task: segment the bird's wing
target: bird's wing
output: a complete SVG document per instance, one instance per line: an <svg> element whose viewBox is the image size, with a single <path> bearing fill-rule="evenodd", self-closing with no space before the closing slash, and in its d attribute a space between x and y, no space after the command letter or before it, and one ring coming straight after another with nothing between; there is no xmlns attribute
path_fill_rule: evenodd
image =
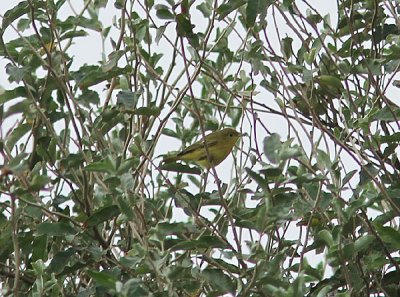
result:
<svg viewBox="0 0 400 297"><path fill-rule="evenodd" d="M201 141L191 145L185 149L176 156L181 157L187 154L193 153L196 150L201 149L205 147L204 142L205 141ZM217 140L213 140L215 141L207 141L207 148L209 148L217 144Z"/></svg>

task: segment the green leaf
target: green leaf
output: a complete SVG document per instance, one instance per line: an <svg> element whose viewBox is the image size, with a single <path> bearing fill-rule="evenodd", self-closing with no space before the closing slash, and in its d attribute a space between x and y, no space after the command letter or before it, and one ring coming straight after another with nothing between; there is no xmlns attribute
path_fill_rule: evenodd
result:
<svg viewBox="0 0 400 297"><path fill-rule="evenodd" d="M77 102L88 108L90 108L92 104L97 106L100 102L100 98L98 93L94 91L88 89L84 89L82 92L82 94L77 98Z"/></svg>
<svg viewBox="0 0 400 297"><path fill-rule="evenodd" d="M288 61L293 54L293 47L292 49L293 38L290 37L286 37L281 40L281 50L286 61Z"/></svg>
<svg viewBox="0 0 400 297"><path fill-rule="evenodd" d="M277 167L269 165L265 165L260 171L260 173L261 173L268 179L279 177L281 176L283 171L282 168Z"/></svg>
<svg viewBox="0 0 400 297"><path fill-rule="evenodd" d="M114 162L109 158L106 158L100 161L91 163L84 167L84 170L92 172L105 172L112 173L116 172L116 170Z"/></svg>
<svg viewBox="0 0 400 297"><path fill-rule="evenodd" d="M374 121L378 120L382 121L386 121L390 122L395 121L399 121L400 117L400 109L395 109L391 107L387 106L385 106L378 111L378 112L374 114L373 119Z"/></svg>
<svg viewBox="0 0 400 297"><path fill-rule="evenodd" d="M12 131L12 133L5 138L7 148L11 151L14 147L17 142L20 141L23 136L30 131L31 131L32 127L30 124L26 123L25 124L21 124L16 128Z"/></svg>
<svg viewBox="0 0 400 297"><path fill-rule="evenodd" d="M400 248L400 232L397 230L391 227L387 226L383 226L376 224L374 224L375 227L377 231L383 242L387 243L388 244L394 249L399 250Z"/></svg>
<svg viewBox="0 0 400 297"><path fill-rule="evenodd" d="M160 39L161 41L161 38L164 34L167 27L166 25L162 25L164 26L159 26L156 31L156 36L155 41L158 46Z"/></svg>
<svg viewBox="0 0 400 297"><path fill-rule="evenodd" d="M357 170L353 170L348 173L346 175L343 179L342 182L342 186L346 185L355 174L356 174Z"/></svg>
<svg viewBox="0 0 400 297"><path fill-rule="evenodd" d="M65 33L60 36L60 40L72 39L78 37L83 37L88 36L88 33L86 31L82 30L76 30L72 31L69 31Z"/></svg>
<svg viewBox="0 0 400 297"><path fill-rule="evenodd" d="M26 74L30 73L30 70L26 67L21 67L15 66L11 64L7 64L9 65L6 65L6 72L9 76L9 82L15 82L19 83L20 81L24 79Z"/></svg>
<svg viewBox="0 0 400 297"><path fill-rule="evenodd" d="M20 154L19 154L10 160L8 164L9 169L15 174L17 175L21 173L27 169L28 167L27 160L28 154L26 153L22 153Z"/></svg>
<svg viewBox="0 0 400 297"><path fill-rule="evenodd" d="M264 146L263 145L265 155L266 155L270 162L277 164L280 160L279 156L280 150L282 146L279 134L274 133L269 136L265 137L263 142Z"/></svg>
<svg viewBox="0 0 400 297"><path fill-rule="evenodd" d="M197 167L192 167L184 164L178 163L167 163L169 164L164 164L160 166L160 169L169 171L183 173L200 175L203 172Z"/></svg>
<svg viewBox="0 0 400 297"><path fill-rule="evenodd" d="M388 135L383 135L378 138L379 142L382 143L391 143L395 142L396 143L400 142L400 132L396 132Z"/></svg>
<svg viewBox="0 0 400 297"><path fill-rule="evenodd" d="M377 44L386 39L389 35L393 34L395 35L399 35L399 27L394 24L382 24L384 25L379 24L381 25L376 25L373 31L374 42Z"/></svg>
<svg viewBox="0 0 400 297"><path fill-rule="evenodd" d="M356 253L368 250L371 246L371 244L375 242L376 241L376 237L372 235L364 235L366 236L362 236L355 241L354 244L354 252L356 252Z"/></svg>
<svg viewBox="0 0 400 297"><path fill-rule="evenodd" d="M122 189L130 191L130 190L134 189L135 185L135 183L134 179L132 175L132 173L126 172L120 176L121 185ZM119 172L121 171L119 170L118 170Z"/></svg>
<svg viewBox="0 0 400 297"><path fill-rule="evenodd" d="M246 168L246 171L249 176L263 189L266 190L268 189L268 180L259 174L252 170L248 168Z"/></svg>
<svg viewBox="0 0 400 297"><path fill-rule="evenodd" d="M32 262L32 267L34 272L36 276L39 276L43 275L44 271L46 267L41 259L40 259L33 263ZM39 282L37 282L35 284L40 287L43 287L43 284L38 285L40 284L38 283L41 282L43 282L43 280L40 276L39 278Z"/></svg>
<svg viewBox="0 0 400 297"><path fill-rule="evenodd" d="M64 251L60 251L55 254L46 272L49 273L61 273L64 269L65 267L68 263L72 255L73 256L76 252L76 250L72 248L68 248L68 249Z"/></svg>
<svg viewBox="0 0 400 297"><path fill-rule="evenodd" d="M247 1L245 0L229 0L228 2L221 5L217 8L217 13L219 16L218 20L222 20L232 12L238 8L246 4Z"/></svg>
<svg viewBox="0 0 400 297"><path fill-rule="evenodd" d="M226 259L226 260L214 258L213 261L216 261L214 262L218 263L219 267L223 267L225 271L237 274L238 273L241 271L239 267L233 264L227 262L230 261Z"/></svg>
<svg viewBox="0 0 400 297"><path fill-rule="evenodd" d="M282 5L284 8L290 10L288 11L293 11L292 4L293 6L293 1L295 0L283 0Z"/></svg>
<svg viewBox="0 0 400 297"><path fill-rule="evenodd" d="M202 278L214 288L218 290L220 294L226 294L230 293L233 294L235 290L235 285L229 276L225 274L222 270L218 269L206 269L200 274Z"/></svg>
<svg viewBox="0 0 400 297"><path fill-rule="evenodd" d="M86 220L85 225L88 227L93 227L104 222L109 220L112 219L120 214L120 211L117 205L110 205L112 206L107 206L98 210L94 213Z"/></svg>
<svg viewBox="0 0 400 297"><path fill-rule="evenodd" d="M117 65L119 60L125 53L125 51L121 50L117 50L119 51L114 51L109 54L108 57L108 61L103 64L102 66L102 70L105 72L107 72L113 70Z"/></svg>
<svg viewBox="0 0 400 297"><path fill-rule="evenodd" d="M307 20L315 26L323 20L323 19L320 14L308 14L307 16Z"/></svg>
<svg viewBox="0 0 400 297"><path fill-rule="evenodd" d="M227 244L219 239L213 236L202 236L201 238L194 240L179 240L176 244L172 244L170 248L171 251L188 250L208 249L211 248L220 248L222 249L227 248Z"/></svg>
<svg viewBox="0 0 400 297"><path fill-rule="evenodd" d="M88 18L81 15L77 16L71 16L67 18L66 22L69 22L79 27L83 27L84 28L93 30L97 32L101 32L103 27L100 21L95 18Z"/></svg>
<svg viewBox="0 0 400 297"><path fill-rule="evenodd" d="M398 88L400 88L400 80L393 80L393 81L392 85Z"/></svg>
<svg viewBox="0 0 400 297"><path fill-rule="evenodd" d="M168 128L164 128L162 131L162 134L172 137L179 139L181 139L181 137L179 137L179 135L173 130Z"/></svg>
<svg viewBox="0 0 400 297"><path fill-rule="evenodd" d="M94 0L94 3L93 3L96 8L105 8L107 6L108 0Z"/></svg>
<svg viewBox="0 0 400 297"><path fill-rule="evenodd" d="M18 22L17 27L18 31L22 32L26 30L31 24L31 20L27 19L23 18L25 19L20 19Z"/></svg>
<svg viewBox="0 0 400 297"><path fill-rule="evenodd" d="M117 125L123 122L124 118L123 113L116 109L108 109L105 111L95 120L94 124L95 128L99 130L103 135L105 135L112 129Z"/></svg>
<svg viewBox="0 0 400 297"><path fill-rule="evenodd" d="M168 6L160 4L159 4L155 6L156 12L156 16L161 19L165 19L170 20L174 19L174 15L170 10Z"/></svg>
<svg viewBox="0 0 400 297"><path fill-rule="evenodd" d="M155 232L159 235L163 237L170 235L178 234L186 231L186 227L184 223L183 223L162 222L158 223L156 227L151 230L150 232Z"/></svg>
<svg viewBox="0 0 400 297"><path fill-rule="evenodd" d="M286 145L289 144L286 142L282 149L279 153L279 159L281 160L285 160L302 156L303 154L303 153L302 149L298 146L294 146L290 147Z"/></svg>
<svg viewBox="0 0 400 297"><path fill-rule="evenodd" d="M37 226L36 236L46 235L49 236L60 236L75 235L77 232L72 226L66 223L61 222L57 223L43 222Z"/></svg>
<svg viewBox="0 0 400 297"><path fill-rule="evenodd" d="M118 205L121 213L125 215L128 219L128 220L132 220L136 217L132 208L132 204L130 204L128 198L121 196L119 196L118 199Z"/></svg>
<svg viewBox="0 0 400 297"><path fill-rule="evenodd" d="M374 165L370 164L367 164L361 168L360 175L360 185L364 185L366 184L378 175L379 171L379 169L375 168Z"/></svg>
<svg viewBox="0 0 400 297"><path fill-rule="evenodd" d="M30 183L29 188L30 191L38 191L42 189L51 181L49 177L46 175L41 175L35 174L37 175L34 175Z"/></svg>
<svg viewBox="0 0 400 297"><path fill-rule="evenodd" d="M17 19L22 16L30 12L30 6L28 1L22 1L16 5L11 9L4 13L4 16L2 22L2 28L0 28L4 31L7 27ZM37 1L35 4L36 9L45 7L46 3L43 1Z"/></svg>
<svg viewBox="0 0 400 297"><path fill-rule="evenodd" d="M34 239L32 246L32 261L34 262L40 259L44 260L45 262L48 258L48 252L47 248L48 242L48 236L46 235L42 235L40 236L36 236Z"/></svg>
<svg viewBox="0 0 400 297"><path fill-rule="evenodd" d="M8 107L5 113L4 114L4 118L6 118L12 115L20 113L26 114L29 110L31 102L30 104L29 100L24 100L19 102L18 102L13 105L8 106Z"/></svg>
<svg viewBox="0 0 400 297"><path fill-rule="evenodd" d="M23 87L16 87L15 89L3 91L0 95L0 104L2 104L13 99L15 99L21 97L25 98L27 95L27 90Z"/></svg>
<svg viewBox="0 0 400 297"><path fill-rule="evenodd" d="M139 107L139 108L131 112L134 114L144 116L149 116L147 117L153 116L157 116L159 115L161 111L160 108L156 107Z"/></svg>
<svg viewBox="0 0 400 297"><path fill-rule="evenodd" d="M60 163L61 167L68 170L72 168L79 168L83 165L85 161L83 156L82 153L74 154L75 153L70 153L63 159L61 159Z"/></svg>
<svg viewBox="0 0 400 297"><path fill-rule="evenodd" d="M100 271L102 272L91 270L86 271L87 275L93 279L97 285L105 287L111 289L115 289L116 281L117 281L116 277L105 271Z"/></svg>
<svg viewBox="0 0 400 297"><path fill-rule="evenodd" d="M130 66L127 66L123 68L114 67L114 68L106 72L105 72L98 66L88 66L86 65L81 67L78 71L70 72L71 76L75 80L77 85L80 89L84 89L89 87L111 79L120 75L127 74L131 72L132 70Z"/></svg>
<svg viewBox="0 0 400 297"><path fill-rule="evenodd" d="M327 230L321 230L318 234L318 238L322 240L330 247L332 247L334 243L334 241L331 232Z"/></svg>
<svg viewBox="0 0 400 297"><path fill-rule="evenodd" d="M146 6L151 9L154 5L154 0L145 0Z"/></svg>
<svg viewBox="0 0 400 297"><path fill-rule="evenodd" d="M6 218L1 212L0 214L0 226L1 230L0 235L0 261L5 262L8 258L13 252L13 243L11 235L12 235L13 230L11 225L11 221Z"/></svg>
<svg viewBox="0 0 400 297"><path fill-rule="evenodd" d="M126 110L134 111L136 108L137 103L139 98L142 96L142 92L141 91L135 92L128 91L122 90L124 91L120 91L117 95L117 104L120 104Z"/></svg>
<svg viewBox="0 0 400 297"><path fill-rule="evenodd" d="M304 69L302 73L303 73L303 79L304 83L310 83L312 81L313 77L313 73L312 71L308 69ZM313 51L312 49L310 53L307 54L311 54ZM309 105L310 104L305 105L308 107ZM302 97L301 100L304 100ZM312 64L312 62L309 63Z"/></svg>
<svg viewBox="0 0 400 297"><path fill-rule="evenodd" d="M330 157L327 153L323 151L318 149L317 152L317 154L318 166L322 166L321 165L325 168L330 169L332 165L332 163L330 159Z"/></svg>
<svg viewBox="0 0 400 297"><path fill-rule="evenodd" d="M318 83L319 83L321 87L329 88L333 90L339 90L343 89L342 83L340 79L338 77L330 75L321 75L316 78L316 79Z"/></svg>
<svg viewBox="0 0 400 297"><path fill-rule="evenodd" d="M178 36L182 37L186 37L189 38L194 36L193 29L195 27L190 21L185 14L178 14L176 17L176 29Z"/></svg>
<svg viewBox="0 0 400 297"><path fill-rule="evenodd" d="M210 1L205 1L196 6L196 8L202 13L205 18L209 18L211 15L213 8Z"/></svg>
<svg viewBox="0 0 400 297"><path fill-rule="evenodd" d="M54 137L52 137L49 144L47 148L47 158L49 163L53 165L54 165L56 160L57 160L57 145L58 139Z"/></svg>
<svg viewBox="0 0 400 297"><path fill-rule="evenodd" d="M54 158L53 160L49 160L49 145L52 138L47 136L42 136L44 137L38 137L37 140L36 148L35 150L38 156L40 156L40 158L34 155L34 157L38 159L39 160L45 160L48 162L54 162ZM36 163L36 159L32 161L30 161L31 163L34 162Z"/></svg>
<svg viewBox="0 0 400 297"><path fill-rule="evenodd" d="M121 289L122 296L128 296L143 297L152 296L152 295L143 283L144 282L140 279L131 279L133 278L130 279L124 283Z"/></svg>
<svg viewBox="0 0 400 297"><path fill-rule="evenodd" d="M255 21L259 12L259 0L249 0L247 1L246 12L246 24L248 28L254 27Z"/></svg>

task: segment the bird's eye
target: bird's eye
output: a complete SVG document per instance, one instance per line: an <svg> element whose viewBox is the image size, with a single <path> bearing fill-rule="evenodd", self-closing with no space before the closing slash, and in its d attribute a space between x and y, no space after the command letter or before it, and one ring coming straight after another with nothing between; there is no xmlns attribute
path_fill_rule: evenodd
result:
<svg viewBox="0 0 400 297"><path fill-rule="evenodd" d="M233 133L230 133L229 136L232 137L233 137Z"/></svg>

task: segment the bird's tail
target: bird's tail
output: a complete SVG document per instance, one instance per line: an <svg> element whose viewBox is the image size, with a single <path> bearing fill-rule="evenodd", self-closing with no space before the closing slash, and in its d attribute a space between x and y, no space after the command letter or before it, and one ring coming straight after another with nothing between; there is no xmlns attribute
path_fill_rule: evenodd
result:
<svg viewBox="0 0 400 297"><path fill-rule="evenodd" d="M164 156L163 159L163 163L166 164L174 162L175 162L179 159L175 156Z"/></svg>

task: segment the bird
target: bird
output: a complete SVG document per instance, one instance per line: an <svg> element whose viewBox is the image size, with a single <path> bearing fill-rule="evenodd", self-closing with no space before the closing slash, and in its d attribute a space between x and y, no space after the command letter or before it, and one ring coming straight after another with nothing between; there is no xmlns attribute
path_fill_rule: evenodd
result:
<svg viewBox="0 0 400 297"><path fill-rule="evenodd" d="M225 128L206 135L204 139L193 144L178 153L168 154L163 159L164 164L171 163L180 160L188 162L193 162L206 169L209 169L218 165L225 160L232 150L237 141L242 135L233 128ZM207 145L207 151L206 149L205 142Z"/></svg>

